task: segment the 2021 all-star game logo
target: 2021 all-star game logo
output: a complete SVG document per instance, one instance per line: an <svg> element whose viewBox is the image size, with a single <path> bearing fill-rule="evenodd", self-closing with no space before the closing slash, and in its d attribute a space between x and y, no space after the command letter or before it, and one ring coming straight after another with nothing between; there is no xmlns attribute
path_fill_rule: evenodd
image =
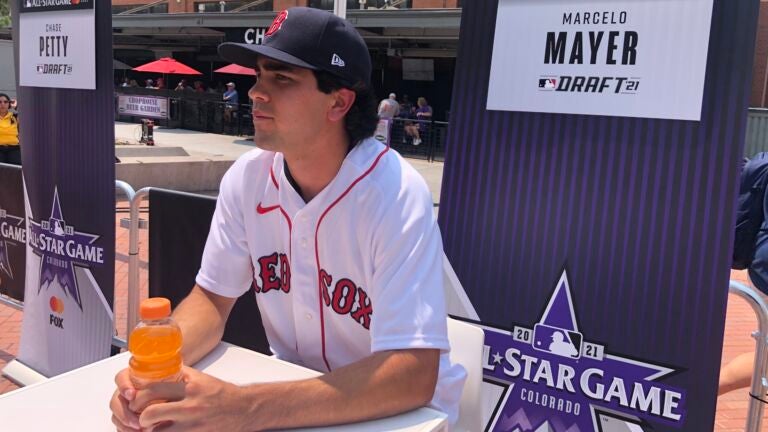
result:
<svg viewBox="0 0 768 432"><path fill-rule="evenodd" d="M58 10L68 10L89 9L93 9L95 4L95 0L21 0L21 12L40 12Z"/></svg>
<svg viewBox="0 0 768 432"><path fill-rule="evenodd" d="M100 236L92 234L76 231L73 226L67 225L62 214L57 188L55 188L50 218L38 222L30 220L30 234L29 243L35 254L41 257L38 295L43 288L50 289L52 285L58 284L67 296L72 298L82 311L82 302L74 267L88 268L92 265L100 265L104 263L104 249L93 244Z"/></svg>
<svg viewBox="0 0 768 432"><path fill-rule="evenodd" d="M0 208L0 275L0 281L6 277L13 279L13 271L10 260L9 251L12 247L26 245L26 229L24 225L24 218L9 214L6 210Z"/></svg>
<svg viewBox="0 0 768 432"><path fill-rule="evenodd" d="M485 326L484 376L486 381L505 387L492 418L490 430L506 432L646 432L653 430L650 423L661 423L682 430L685 420L685 391L657 381L675 372L673 368L608 353L603 345L587 341L579 330L566 271L564 270L540 319L532 328L516 326L510 331Z"/></svg>

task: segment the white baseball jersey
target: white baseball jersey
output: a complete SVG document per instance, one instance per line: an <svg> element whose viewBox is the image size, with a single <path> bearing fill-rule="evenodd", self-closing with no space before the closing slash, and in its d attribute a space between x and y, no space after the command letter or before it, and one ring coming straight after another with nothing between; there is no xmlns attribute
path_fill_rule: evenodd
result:
<svg viewBox="0 0 768 432"><path fill-rule="evenodd" d="M379 351L415 348L442 349L437 387L431 405L448 414L451 424L457 419L459 401L466 373L460 365L451 365L448 358L447 326L442 284L442 242L434 215L431 196L423 179L400 155L371 138L356 145L346 157L337 176L307 204L290 184L285 174L283 154L256 149L240 157L224 176L197 280L200 286L219 295L237 297L245 293L253 281L257 301L271 349L279 358L320 371L329 371L359 360Z"/></svg>

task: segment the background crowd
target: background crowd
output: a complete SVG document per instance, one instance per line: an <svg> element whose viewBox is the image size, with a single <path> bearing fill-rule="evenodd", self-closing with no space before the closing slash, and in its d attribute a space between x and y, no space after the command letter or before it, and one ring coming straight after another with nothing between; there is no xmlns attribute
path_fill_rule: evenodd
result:
<svg viewBox="0 0 768 432"><path fill-rule="evenodd" d="M6 94L0 93L0 162L19 165L21 164L21 157L18 133L18 125L17 102Z"/></svg>

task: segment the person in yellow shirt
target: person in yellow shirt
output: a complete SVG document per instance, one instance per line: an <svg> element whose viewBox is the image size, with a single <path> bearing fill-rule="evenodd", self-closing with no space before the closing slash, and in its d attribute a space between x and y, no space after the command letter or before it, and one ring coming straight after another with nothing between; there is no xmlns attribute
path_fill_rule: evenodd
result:
<svg viewBox="0 0 768 432"><path fill-rule="evenodd" d="M10 111L11 98L7 95L0 92L0 162L21 165L21 156L18 135L18 120L16 115Z"/></svg>

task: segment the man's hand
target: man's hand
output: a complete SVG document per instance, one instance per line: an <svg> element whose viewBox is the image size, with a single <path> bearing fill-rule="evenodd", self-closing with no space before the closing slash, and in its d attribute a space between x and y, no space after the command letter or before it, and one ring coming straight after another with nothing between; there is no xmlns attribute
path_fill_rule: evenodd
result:
<svg viewBox="0 0 768 432"><path fill-rule="evenodd" d="M136 391L130 380L128 369L124 369L116 375L115 380L117 387L110 402L110 408L113 414L112 421L118 432L129 432L140 431L139 416L129 408L129 403L135 399Z"/></svg>
<svg viewBox="0 0 768 432"><path fill-rule="evenodd" d="M186 366L183 371L183 383L154 383L136 392L135 398L129 402L128 407L131 412L141 412L138 420L142 430L170 432L181 431L189 432L218 430L231 432L259 430L258 425L247 424L249 404L242 396L240 387L220 380Z"/></svg>

